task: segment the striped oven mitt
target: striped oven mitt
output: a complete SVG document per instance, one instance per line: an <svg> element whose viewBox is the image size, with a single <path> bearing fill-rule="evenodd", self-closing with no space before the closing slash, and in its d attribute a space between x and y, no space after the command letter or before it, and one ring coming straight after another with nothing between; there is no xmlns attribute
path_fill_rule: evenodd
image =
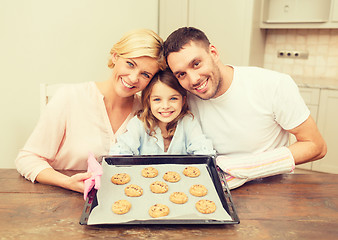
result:
<svg viewBox="0 0 338 240"><path fill-rule="evenodd" d="M218 156L216 159L216 164L224 171L226 180L228 185L230 189L236 188L253 179L262 178L279 174L288 173L294 172L295 165L293 157L290 151L287 147L282 147L273 150L257 154L253 154L245 156L238 157L234 157Z"/></svg>

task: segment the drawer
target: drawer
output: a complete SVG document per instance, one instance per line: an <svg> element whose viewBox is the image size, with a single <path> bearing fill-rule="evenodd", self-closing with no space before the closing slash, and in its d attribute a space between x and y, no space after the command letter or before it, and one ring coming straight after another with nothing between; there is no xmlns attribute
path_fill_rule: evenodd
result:
<svg viewBox="0 0 338 240"><path fill-rule="evenodd" d="M320 89L318 88L308 88L300 87L299 89L300 93L304 100L307 105L318 105L319 103Z"/></svg>

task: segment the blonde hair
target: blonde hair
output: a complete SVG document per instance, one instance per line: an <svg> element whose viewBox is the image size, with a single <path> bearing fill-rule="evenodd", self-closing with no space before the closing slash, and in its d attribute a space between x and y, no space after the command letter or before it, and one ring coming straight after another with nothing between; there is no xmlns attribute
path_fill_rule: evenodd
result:
<svg viewBox="0 0 338 240"><path fill-rule="evenodd" d="M146 56L153 58L157 61L161 70L165 69L166 65L163 55L163 41L156 33L151 30L147 29L136 29L138 30L133 30L125 34L113 47L110 52L111 56L108 62L108 67L113 68L114 64L112 60L112 56L115 52L119 56L125 58L134 58Z"/></svg>

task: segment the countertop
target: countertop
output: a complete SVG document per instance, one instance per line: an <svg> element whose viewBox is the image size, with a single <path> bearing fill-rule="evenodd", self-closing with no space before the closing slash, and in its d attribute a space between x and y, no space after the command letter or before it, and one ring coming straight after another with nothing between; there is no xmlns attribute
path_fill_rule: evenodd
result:
<svg viewBox="0 0 338 240"><path fill-rule="evenodd" d="M22 177L13 169L0 169L0 196L2 200L0 204L0 239L47 239L51 240L58 239L120 239L132 240L141 239L153 240L158 239L169 239L222 240L226 239L237 240L247 239L254 240L316 239L324 239L329 240L337 239L338 233L338 174L285 174L252 181L237 189L230 191L241 223L233 225L110 225L95 226L80 225L79 222L84 206L83 196L78 193L55 187L37 183L33 184ZM71 175L77 172L68 172L67 175Z"/></svg>
<svg viewBox="0 0 338 240"><path fill-rule="evenodd" d="M292 77L299 87L315 88L326 89L338 90L338 78L313 78L298 76L292 76Z"/></svg>

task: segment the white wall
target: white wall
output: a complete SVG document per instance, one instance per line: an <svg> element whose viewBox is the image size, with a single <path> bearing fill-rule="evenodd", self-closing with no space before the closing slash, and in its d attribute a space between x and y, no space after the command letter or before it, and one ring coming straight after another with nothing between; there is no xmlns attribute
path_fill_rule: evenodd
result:
<svg viewBox="0 0 338 240"><path fill-rule="evenodd" d="M160 0L160 8L159 28L161 37L166 38L173 31L180 27L186 26L190 26L198 28L205 32L211 43L218 49L222 63L236 65L244 65L263 66L263 60L265 45L265 31L259 28L260 18L261 0L168 0Z"/></svg>
<svg viewBox="0 0 338 240"><path fill-rule="evenodd" d="M305 79L309 79L306 81L318 81L326 79L334 84L338 84L338 29L269 29L267 32L267 39L265 49L264 67L289 74L297 81L298 78ZM289 50L307 51L309 55L307 59L278 58L277 52L284 49Z"/></svg>
<svg viewBox="0 0 338 240"><path fill-rule="evenodd" d="M110 72L107 66L107 61L111 47L126 31L136 28L150 28L158 33L158 0L30 0L0 0L0 76L1 86L0 102L1 106L0 129L0 168L15 168L14 161L19 150L23 146L33 129L39 117L39 83L56 83L94 81L102 81L106 79Z"/></svg>

